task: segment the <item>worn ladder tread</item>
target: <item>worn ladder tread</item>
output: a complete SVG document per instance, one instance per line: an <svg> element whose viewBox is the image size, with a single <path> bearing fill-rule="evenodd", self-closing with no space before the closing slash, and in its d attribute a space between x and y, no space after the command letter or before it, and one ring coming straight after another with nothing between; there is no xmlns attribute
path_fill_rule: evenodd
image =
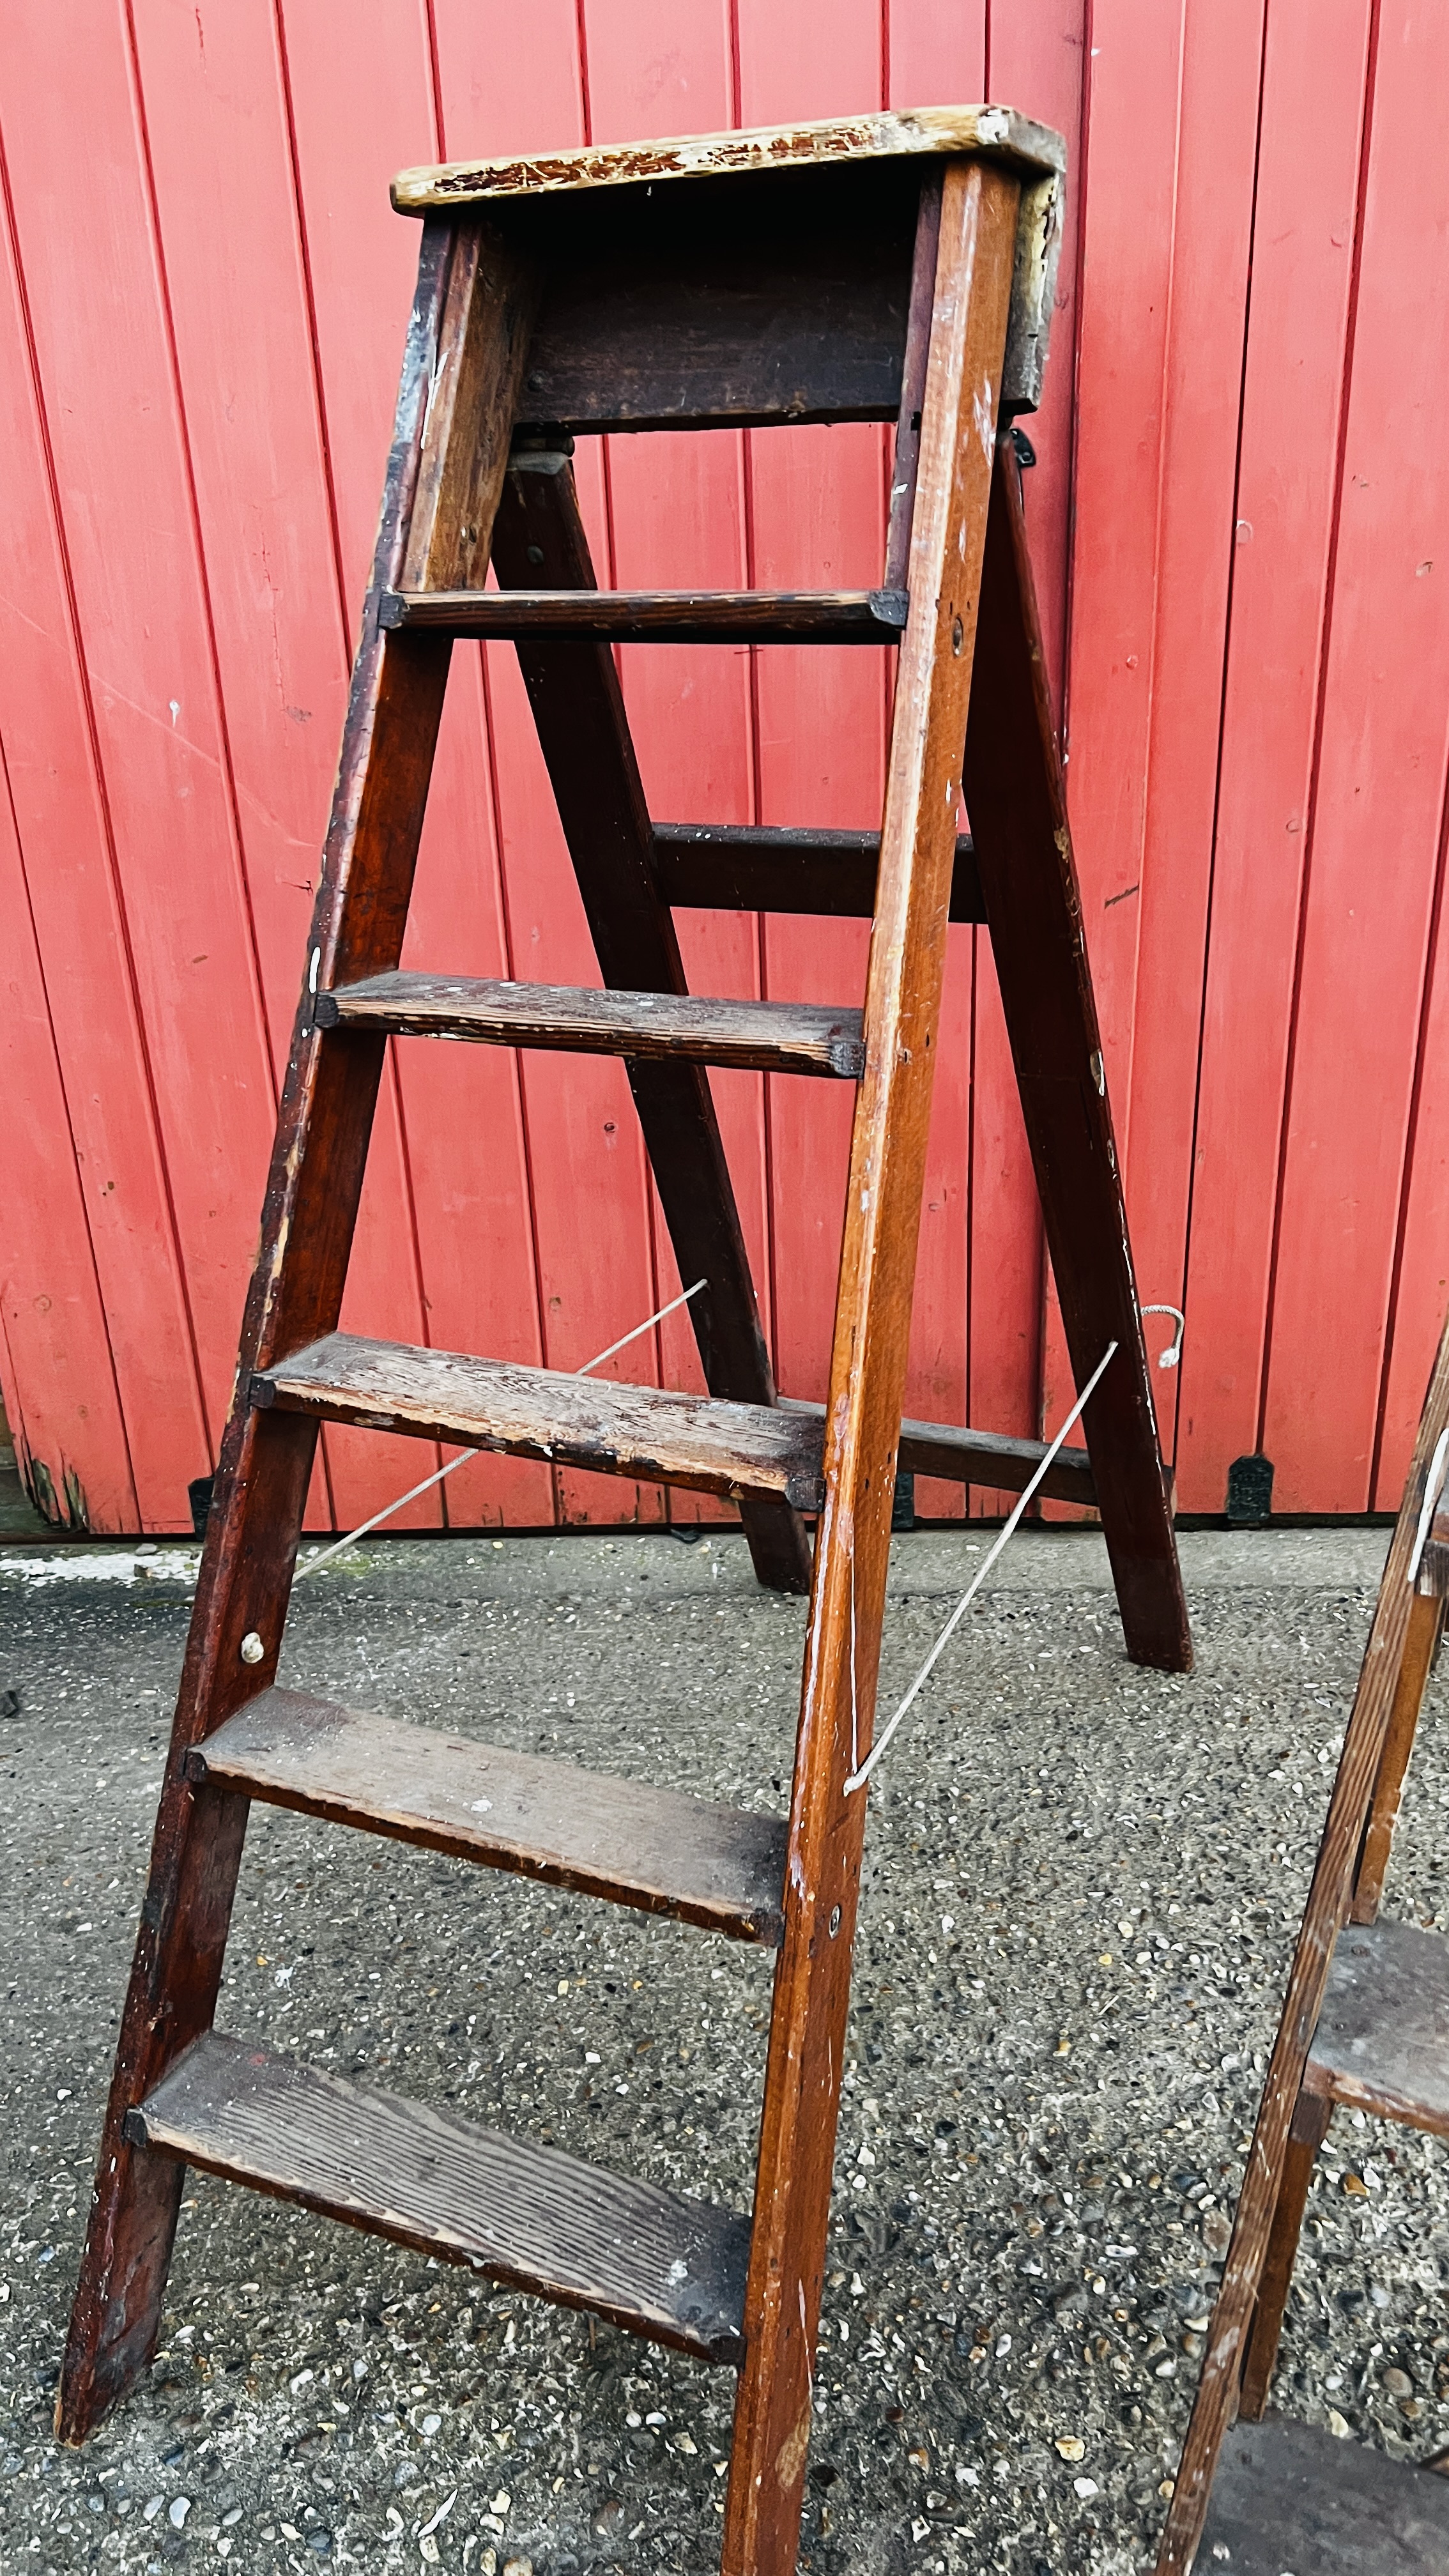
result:
<svg viewBox="0 0 1449 2576"><path fill-rule="evenodd" d="M725 643L899 643L907 619L907 593L892 589L819 592L721 591L610 592L575 589L531 590L511 589L490 591L466 589L393 591L382 595L378 613L383 628L428 629L484 638Z"/></svg>
<svg viewBox="0 0 1449 2576"><path fill-rule="evenodd" d="M1440 2576L1449 2561L1449 2481L1368 2446L1280 2416L1270 2415L1260 2421L1239 2421L1224 2441L1196 2566L1206 2572L1223 2562L1229 2576L1282 2576L1287 2569L1305 2576Z"/></svg>
<svg viewBox="0 0 1449 2576"><path fill-rule="evenodd" d="M823 1498L819 1426L789 1411L491 1361L482 1358L334 1333L251 1378L251 1400L332 1420L518 1454L738 1498L755 1492L780 1496L800 1510L815 1511Z"/></svg>
<svg viewBox="0 0 1449 2576"><path fill-rule="evenodd" d="M642 1781L606 1775L275 1687L266 1689L189 1753L188 1775L284 1807L770 1946L780 1941L786 1832L783 1820L704 1801Z"/></svg>
<svg viewBox="0 0 1449 2576"><path fill-rule="evenodd" d="M1347 1924L1338 1936L1323 2003L1304 2075L1305 2088L1329 2099L1449 2137L1449 1940L1402 1922L1381 1919L1369 1925Z"/></svg>
<svg viewBox="0 0 1449 2576"><path fill-rule="evenodd" d="M365 1027L400 1034L630 1056L673 1057L737 1068L858 1078L865 1066L860 1010L798 1003L583 988L396 971L317 995L314 1015L320 1027Z"/></svg>
<svg viewBox="0 0 1449 2576"><path fill-rule="evenodd" d="M663 900L672 907L771 911L820 916L870 918L874 914L880 838L878 831L823 828L654 823L652 834L654 876ZM971 837L958 834L949 915L951 922L982 923L986 917Z"/></svg>
<svg viewBox="0 0 1449 2576"><path fill-rule="evenodd" d="M560 2151L474 2125L453 2114L341 2079L214 2031L201 2037L126 2121L130 2139L207 2170L567 2305L592 2311L632 2331L716 2362L737 2362L742 2352L743 2287L750 2231L747 2218L586 2164Z"/></svg>

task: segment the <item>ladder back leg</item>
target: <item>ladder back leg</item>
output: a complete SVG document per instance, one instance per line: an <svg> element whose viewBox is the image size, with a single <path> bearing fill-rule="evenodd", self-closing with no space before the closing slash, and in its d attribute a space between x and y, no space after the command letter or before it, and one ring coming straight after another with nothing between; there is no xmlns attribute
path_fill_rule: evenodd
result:
<svg viewBox="0 0 1449 2576"><path fill-rule="evenodd" d="M1080 1387L1115 1339L1118 1351L1083 1420L1129 1654L1137 1662L1176 1672L1190 1669L1192 1643L1160 1453L1062 784L1015 461L1008 438L998 448L983 572L979 640L966 732L965 795L1004 1011L1073 1371Z"/></svg>
<svg viewBox="0 0 1449 2576"><path fill-rule="evenodd" d="M273 1680L317 1432L306 1417L249 1409L250 1372L336 1326L386 1043L380 1036L313 1030L309 988L392 970L398 961L448 670L447 639L383 634L376 623L376 593L398 582L405 558L468 570L485 537L503 475L534 297L529 275L476 222L426 227L387 476L372 588L354 671L337 785L309 947L309 974L294 1035L264 1208L261 1250L244 1320L241 1358L195 1605L57 2406L59 2438L81 2442L155 2350L183 2171L126 2138L126 2118L213 2021L246 1820L246 1802L188 1784L188 1750ZM438 380L466 384L466 405L428 399ZM260 1637L261 1661L242 1660L242 1639Z"/></svg>
<svg viewBox="0 0 1449 2576"><path fill-rule="evenodd" d="M910 607L897 681L865 1010L867 1065L855 1115L827 1410L824 1506L819 1526L792 1795L784 1929L769 2044L741 2374L722 2552L725 2576L783 2576L794 2566L806 2456L866 1799L843 1784L868 1747L878 1668L893 1493L941 991L960 773L1015 234L1017 184L1002 172L954 161L945 170L911 551Z"/></svg>
<svg viewBox="0 0 1449 2576"><path fill-rule="evenodd" d="M1266 2406L1314 2163L1330 2124L1332 2105L1325 2097L1306 2091L1300 2093L1290 2126L1279 2191L1270 2226L1239 2392L1239 2414L1251 2420L1260 2419Z"/></svg>
<svg viewBox="0 0 1449 2576"><path fill-rule="evenodd" d="M673 918L656 885L653 834L612 650L605 644L519 642L521 668L605 984L616 989L684 993L687 987ZM708 1391L721 1399L771 1404L776 1390L706 1068L702 1064L626 1058L628 1075L682 1282L708 1280L689 1310ZM494 526L493 559L501 588L593 589L595 577L567 453L515 452ZM802 1594L809 1589L810 1553L803 1523L789 1505L761 1497L742 1501L741 1516L757 1577L770 1588Z"/></svg>

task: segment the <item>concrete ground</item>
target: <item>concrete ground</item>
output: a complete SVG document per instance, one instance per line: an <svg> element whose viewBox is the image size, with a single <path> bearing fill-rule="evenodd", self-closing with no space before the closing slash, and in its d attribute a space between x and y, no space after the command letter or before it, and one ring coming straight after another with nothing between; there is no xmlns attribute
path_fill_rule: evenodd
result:
<svg viewBox="0 0 1449 2576"><path fill-rule="evenodd" d="M1150 2563L1290 1951L1386 1542L1382 1530L1185 1537L1199 1662L1187 1681L1128 1666L1096 1536L1037 1532L1017 1540L898 1740L874 1791L801 2565L823 2576L990 2571L1123 2576ZM193 1549L13 1551L0 1562L5 2138L0 2293L0 2569L282 2571L341 2565L554 2575L715 2565L733 2380L208 2178L190 2178L156 2365L81 2455L55 2448L50 2413L196 1560ZM335 2067L693 2192L748 2205L770 1959L696 1933L257 1808L253 1814L221 2020ZM736 1536L377 1543L298 1590L283 1677L364 1704L763 1808L781 1805L796 1699L803 1609L757 1592ZM1339 2115L1321 2158L1277 2391L1289 2410L1411 2457L1449 2440L1445 2146ZM963 1532L897 1541L882 1700L908 1679L985 1543ZM1388 1909L1428 1925L1445 1917L1443 1683L1431 1694Z"/></svg>

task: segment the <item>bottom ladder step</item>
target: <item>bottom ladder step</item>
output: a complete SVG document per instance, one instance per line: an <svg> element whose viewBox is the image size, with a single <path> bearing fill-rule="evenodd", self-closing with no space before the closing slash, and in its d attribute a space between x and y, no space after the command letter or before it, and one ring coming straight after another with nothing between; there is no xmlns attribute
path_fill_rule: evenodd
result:
<svg viewBox="0 0 1449 2576"><path fill-rule="evenodd" d="M604 2316L623 2328L715 2362L739 2363L750 2222L742 2215L683 2198L388 2093L371 2091L213 2031L197 2041L126 2123L127 2138L209 2171L478 2271L495 2280Z"/></svg>
<svg viewBox="0 0 1449 2576"><path fill-rule="evenodd" d="M1270 2416L1259 2422L1240 2422L1225 2436L1196 2567L1205 2573L1222 2565L1227 2576L1405 2576L1441 2576L1449 2561L1449 2480L1360 2444L1285 2418Z"/></svg>

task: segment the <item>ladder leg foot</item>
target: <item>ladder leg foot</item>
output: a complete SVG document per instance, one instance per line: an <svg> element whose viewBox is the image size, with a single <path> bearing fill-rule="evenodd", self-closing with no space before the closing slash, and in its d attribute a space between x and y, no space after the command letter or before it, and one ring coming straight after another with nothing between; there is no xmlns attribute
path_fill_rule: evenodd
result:
<svg viewBox="0 0 1449 2576"><path fill-rule="evenodd" d="M78 2448L145 2371L156 2350L185 2173L184 2165L111 2137L105 2142L54 2414L57 2440Z"/></svg>

